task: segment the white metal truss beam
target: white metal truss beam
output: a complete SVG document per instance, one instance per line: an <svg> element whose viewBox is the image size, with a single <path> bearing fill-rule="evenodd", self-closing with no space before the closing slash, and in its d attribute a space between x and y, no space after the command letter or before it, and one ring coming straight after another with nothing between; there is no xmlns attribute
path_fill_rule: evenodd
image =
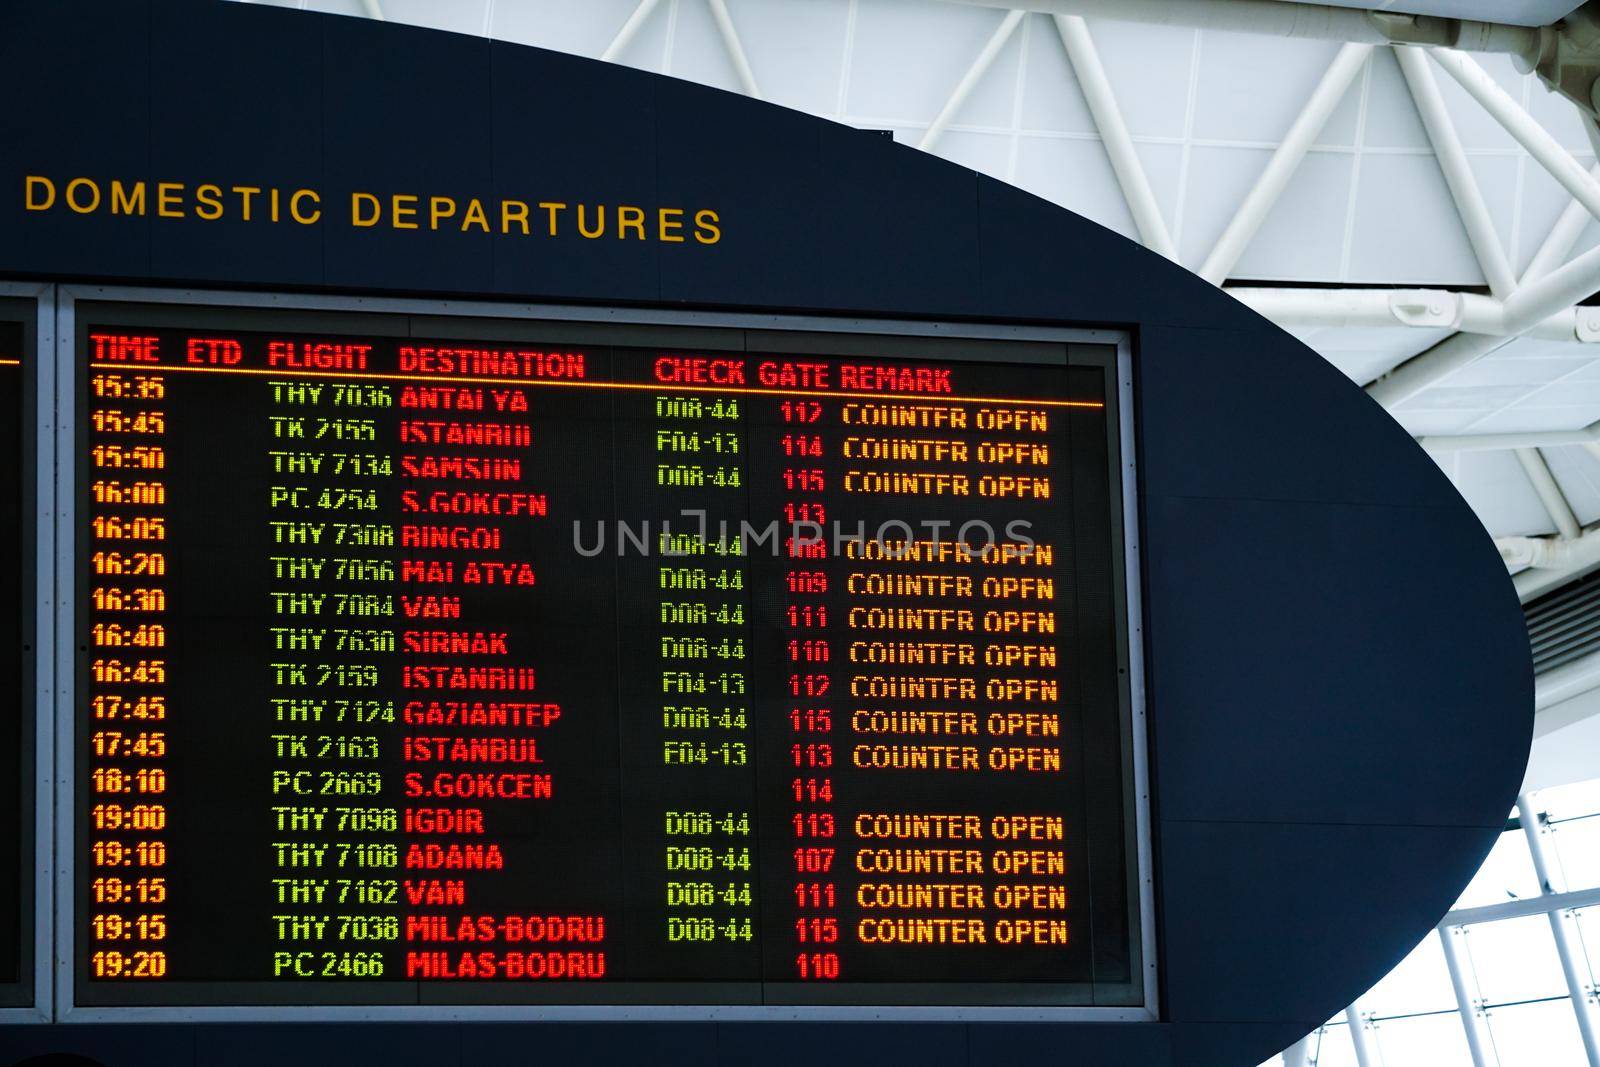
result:
<svg viewBox="0 0 1600 1067"><path fill-rule="evenodd" d="M1581 536L1582 531L1570 505L1549 469L1541 453L1536 448L1522 447L1515 450L1515 455L1562 539L1572 540Z"/></svg>
<svg viewBox="0 0 1600 1067"><path fill-rule="evenodd" d="M1515 289L1515 277L1476 180L1467 161L1466 154L1425 56L1417 49L1402 47L1393 50L1471 244L1476 258L1493 295L1503 300Z"/></svg>
<svg viewBox="0 0 1600 1067"><path fill-rule="evenodd" d="M1439 44L1470 51L1515 54L1532 61L1538 55L1541 34L1537 28L1428 16L1415 16L1281 0L953 0L974 6L1019 8L1050 14L1072 15L1145 24L1184 27L1282 37L1330 40L1378 45L1399 42Z"/></svg>
<svg viewBox="0 0 1600 1067"><path fill-rule="evenodd" d="M599 58L604 61L615 61L637 34L654 10L659 4L661 0L641 0Z"/></svg>
<svg viewBox="0 0 1600 1067"><path fill-rule="evenodd" d="M1177 250L1161 212L1087 25L1080 16L1056 15L1054 21L1101 139L1125 201L1144 245L1172 261L1178 260Z"/></svg>
<svg viewBox="0 0 1600 1067"><path fill-rule="evenodd" d="M1503 335L1459 333L1406 362L1367 386L1368 395L1387 408L1392 408L1507 344L1516 337L1530 332L1564 303L1569 306L1579 297L1569 298L1573 282L1578 281L1578 291L1600 289L1600 245L1560 270L1535 284L1519 290L1517 296L1526 295L1515 316L1509 301L1507 305L1507 333Z"/></svg>
<svg viewBox="0 0 1600 1067"><path fill-rule="evenodd" d="M1600 218L1600 183L1577 160L1485 71L1471 58L1459 52L1446 49L1429 49L1428 53L1438 65L1448 73L1554 178L1595 217Z"/></svg>
<svg viewBox="0 0 1600 1067"><path fill-rule="evenodd" d="M1525 602L1566 583L1576 575L1586 572L1600 563L1600 530L1590 529L1577 540L1507 537L1497 538L1495 542L1503 559L1512 567L1526 561L1528 568L1512 575L1513 584L1520 599Z"/></svg>
<svg viewBox="0 0 1600 1067"><path fill-rule="evenodd" d="M1549 273L1565 261L1592 219L1585 205L1575 198L1569 202L1526 268L1520 280L1523 285ZM1592 178L1600 179L1600 164L1590 169L1589 173Z"/></svg>
<svg viewBox="0 0 1600 1067"><path fill-rule="evenodd" d="M1574 538L1559 539L1539 537L1498 537L1495 543L1507 565L1513 567L1524 566L1532 569L1565 573L1581 569L1600 561L1600 531L1589 530Z"/></svg>
<svg viewBox="0 0 1600 1067"><path fill-rule="evenodd" d="M1370 56L1372 46L1367 44L1346 44L1340 50L1232 219L1198 273L1209 282L1220 285L1241 257L1288 183L1313 142Z"/></svg>
<svg viewBox="0 0 1600 1067"><path fill-rule="evenodd" d="M1506 308L1519 299L1524 312L1530 308L1524 293L1559 277L1558 287L1579 293L1569 303L1582 299L1587 285L1590 293L1600 288L1600 258L1593 249L1571 262L1562 263L1590 220L1587 206L1576 197L1563 213L1520 278L1519 287L1505 303ZM1511 336L1497 337L1463 333L1450 337L1406 362L1367 386L1368 395L1389 409L1508 343ZM1555 292L1553 288L1537 295L1540 302ZM1573 273L1594 269L1596 274L1585 277ZM1600 172L1599 164L1588 174L1591 179Z"/></svg>
<svg viewBox="0 0 1600 1067"><path fill-rule="evenodd" d="M1005 16L975 58L925 133L918 147L926 151L932 151L944 131L1025 17L1026 12L1012 9Z"/></svg>
<svg viewBox="0 0 1600 1067"><path fill-rule="evenodd" d="M367 17L378 21L385 21L385 14L381 4L381 0L363 0L363 8Z"/></svg>
<svg viewBox="0 0 1600 1067"><path fill-rule="evenodd" d="M1553 431L1535 431L1516 433L1426 436L1416 439L1422 447L1431 453L1444 453L1470 451L1498 451L1529 448L1544 448L1579 445L1600 447L1600 421L1580 429Z"/></svg>
<svg viewBox="0 0 1600 1067"><path fill-rule="evenodd" d="M745 95L758 100L762 98L756 79L727 6L726 0L706 0L726 50L738 76Z"/></svg>
<svg viewBox="0 0 1600 1067"><path fill-rule="evenodd" d="M1491 336L1503 342L1515 321L1509 316L1507 303L1481 294L1439 289L1313 289L1286 287L1228 287L1224 290L1260 314L1288 329L1404 327L1435 330L1446 329ZM1600 307L1569 306L1536 322L1522 334L1541 339L1579 343L1600 343Z"/></svg>

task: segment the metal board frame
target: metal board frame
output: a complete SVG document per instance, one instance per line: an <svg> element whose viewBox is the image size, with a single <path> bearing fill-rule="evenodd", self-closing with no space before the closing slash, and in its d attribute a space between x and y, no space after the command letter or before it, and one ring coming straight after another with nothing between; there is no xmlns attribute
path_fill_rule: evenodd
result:
<svg viewBox="0 0 1600 1067"><path fill-rule="evenodd" d="M1145 693L1137 464L1133 418L1134 379L1131 334L1120 330L958 323L866 318L457 300L435 300L63 284L55 291L54 385L57 402L52 455L65 458L54 465L55 569L61 585L55 620L54 760L55 810L63 813L54 840L54 1018L73 1023L294 1021L298 1022L583 1021L1046 1022L1149 1023L1160 1019ZM1121 469L1122 541L1128 653L1135 880L1129 896L1138 902L1139 955L1144 1003L1138 1006L634 1005L282 1005L81 1007L75 1003L75 839L76 591L75 582L77 384L76 304L101 301L189 307L235 307L259 311L368 313L470 318L892 335L929 338L1100 344L1115 347Z"/></svg>
<svg viewBox="0 0 1600 1067"><path fill-rule="evenodd" d="M0 282L0 298L34 300L33 397L35 426L34 455L34 662L33 669L34 757L32 977L33 1004L0 1008L0 1025L49 1022L53 1015L53 961L52 850L54 841L55 697L54 606L56 602L54 529L56 384L55 379L56 324L55 287L47 283Z"/></svg>

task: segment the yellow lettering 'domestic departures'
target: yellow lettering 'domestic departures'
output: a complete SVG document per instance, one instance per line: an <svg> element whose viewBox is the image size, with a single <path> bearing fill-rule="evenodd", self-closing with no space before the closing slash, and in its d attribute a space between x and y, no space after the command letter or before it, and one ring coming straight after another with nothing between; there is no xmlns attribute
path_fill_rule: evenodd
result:
<svg viewBox="0 0 1600 1067"><path fill-rule="evenodd" d="M25 212L279 224L313 226L337 221L356 229L380 229L646 242L707 246L721 242L724 222L715 209L667 206L405 193L350 192L348 199L326 197L316 188L206 182L157 181L83 176L59 177L28 173L23 181L23 204Z"/></svg>

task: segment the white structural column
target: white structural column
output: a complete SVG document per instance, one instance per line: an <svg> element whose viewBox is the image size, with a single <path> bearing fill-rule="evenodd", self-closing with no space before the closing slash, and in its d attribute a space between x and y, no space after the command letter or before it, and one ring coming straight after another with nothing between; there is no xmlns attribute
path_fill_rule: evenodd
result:
<svg viewBox="0 0 1600 1067"><path fill-rule="evenodd" d="M1340 50L1252 188L1199 271L1200 275L1214 284L1221 284L1242 255L1283 191L1311 145L1370 56L1371 45L1345 44Z"/></svg>
<svg viewBox="0 0 1600 1067"><path fill-rule="evenodd" d="M1056 15L1054 21L1128 207L1145 246L1172 260L1177 261L1177 250L1161 213L1085 20L1077 16Z"/></svg>
<svg viewBox="0 0 1600 1067"><path fill-rule="evenodd" d="M925 133L918 147L926 151L931 151L952 119L986 72L1022 21L1026 13L1020 10L1010 10L985 44Z"/></svg>
<svg viewBox="0 0 1600 1067"><path fill-rule="evenodd" d="M745 94L755 99L761 99L761 94L741 41L733 22L725 0L706 0L730 59L734 66Z"/></svg>
<svg viewBox="0 0 1600 1067"><path fill-rule="evenodd" d="M1549 922L1567 984L1585 1051L1590 1067L1600 1067L1600 1022L1596 1018L1595 1004L1584 983L1583 974L1586 964L1580 969L1584 956L1574 928L1574 920L1566 910L1548 912ZM1541 823L1528 794L1520 794L1517 800L1517 811L1529 848L1535 871L1543 894L1556 894L1563 889L1547 850L1546 829Z"/></svg>
<svg viewBox="0 0 1600 1067"><path fill-rule="evenodd" d="M1515 454L1561 537L1568 540L1578 538L1582 531L1569 503L1558 485L1541 453L1536 448L1524 447L1515 450Z"/></svg>
<svg viewBox="0 0 1600 1067"><path fill-rule="evenodd" d="M1394 51L1481 269L1493 295L1504 301L1515 287L1515 277L1461 143L1426 57L1417 48L1397 47Z"/></svg>
<svg viewBox="0 0 1600 1067"><path fill-rule="evenodd" d="M613 40L601 54L600 59L607 61L614 61L634 38L650 15L659 4L660 0L641 0L637 6L624 23Z"/></svg>
<svg viewBox="0 0 1600 1067"><path fill-rule="evenodd" d="M1459 945L1466 933L1458 926L1441 925L1436 931L1440 941L1472 1062L1475 1067L1493 1067L1488 1051L1492 1047L1482 1013L1467 983L1465 967Z"/></svg>
<svg viewBox="0 0 1600 1067"><path fill-rule="evenodd" d="M363 0L363 8L366 16L372 19L380 21L385 21L385 15L381 5L381 0Z"/></svg>
<svg viewBox="0 0 1600 1067"><path fill-rule="evenodd" d="M1359 1003L1353 1003L1344 1011L1358 1067L1383 1067L1367 1020L1359 1009Z"/></svg>
<svg viewBox="0 0 1600 1067"><path fill-rule="evenodd" d="M1311 1067L1311 1048L1314 1035L1309 1035L1284 1051L1282 1058L1284 1067Z"/></svg>

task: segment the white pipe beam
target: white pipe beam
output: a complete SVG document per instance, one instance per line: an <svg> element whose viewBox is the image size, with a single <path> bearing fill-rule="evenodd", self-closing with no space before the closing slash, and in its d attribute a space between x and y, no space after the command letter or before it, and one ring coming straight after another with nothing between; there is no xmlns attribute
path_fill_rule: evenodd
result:
<svg viewBox="0 0 1600 1067"><path fill-rule="evenodd" d="M1472 995L1466 979L1466 971L1461 955L1459 942L1466 935L1457 927L1440 926L1437 931L1456 1001L1471 1059L1474 1067L1490 1067L1491 1061L1487 1051L1492 1048L1484 1019Z"/></svg>
<svg viewBox="0 0 1600 1067"><path fill-rule="evenodd" d="M641 0L637 6L624 23L612 41L602 53L600 59L604 61L614 61L634 38L650 15L659 4L660 0Z"/></svg>
<svg viewBox="0 0 1600 1067"><path fill-rule="evenodd" d="M1467 55L1447 49L1428 49L1429 55L1467 91L1554 178L1595 217L1600 218L1600 183L1578 161L1484 70Z"/></svg>
<svg viewBox="0 0 1600 1067"><path fill-rule="evenodd" d="M1163 217L1086 23L1080 16L1056 15L1054 21L1124 197L1144 245L1170 260L1178 261L1177 250Z"/></svg>
<svg viewBox="0 0 1600 1067"><path fill-rule="evenodd" d="M1369 397L1391 410L1400 403L1415 396L1447 376L1466 367L1510 342L1511 338L1459 332L1399 366L1365 387Z"/></svg>
<svg viewBox="0 0 1600 1067"><path fill-rule="evenodd" d="M1548 919L1566 981L1581 1038L1590 1067L1600 1067L1600 1022L1587 991L1587 963L1571 918L1565 911L1550 911ZM1559 894L1564 888L1547 853L1545 839L1548 831L1539 821L1528 794L1524 793L1517 797L1517 809L1543 895Z"/></svg>
<svg viewBox="0 0 1600 1067"><path fill-rule="evenodd" d="M1023 10L1010 10L977 55L924 135L918 147L930 152L950 122L1003 48L1026 14Z"/></svg>
<svg viewBox="0 0 1600 1067"><path fill-rule="evenodd" d="M1446 329L1504 338L1514 324L1509 318L1505 304L1489 296L1438 289L1318 289L1287 287L1226 287L1224 291L1284 328L1380 328L1398 326L1426 329ZM1581 343L1600 343L1600 307L1567 307L1538 321L1523 335L1543 339Z"/></svg>
<svg viewBox="0 0 1600 1067"><path fill-rule="evenodd" d="M1563 539L1572 540L1581 536L1582 531L1569 503L1558 485L1541 453L1535 448L1522 447L1515 450L1515 454L1547 513L1555 525L1558 533Z"/></svg>
<svg viewBox="0 0 1600 1067"><path fill-rule="evenodd" d="M1252 188L1198 273L1211 283L1220 285L1242 255L1292 177L1309 148L1370 56L1372 46L1367 44L1346 44L1340 50Z"/></svg>
<svg viewBox="0 0 1600 1067"><path fill-rule="evenodd" d="M1600 288L1600 246L1596 246L1535 281L1521 286L1504 303L1507 334L1518 335L1525 333L1542 320L1595 294Z"/></svg>
<svg viewBox="0 0 1600 1067"><path fill-rule="evenodd" d="M1543 276L1563 264L1593 218L1580 200L1572 199L1568 203L1547 236L1526 267L1521 280L1523 284ZM1600 166L1595 166L1589 172L1591 177L1600 178Z"/></svg>
<svg viewBox="0 0 1600 1067"><path fill-rule="evenodd" d="M1551 315L1600 290L1600 248L1559 266L1587 225L1588 217L1600 217L1600 166L1586 170L1471 59L1453 51L1429 49L1429 54L1565 187L1574 198L1526 269L1519 288L1504 300L1506 334L1524 334ZM1368 395L1390 409L1503 346L1509 340L1460 333L1443 341L1367 386ZM1546 579L1518 579L1519 590L1546 585ZM1579 310L1576 328L1581 334L1592 313Z"/></svg>
<svg viewBox="0 0 1600 1067"><path fill-rule="evenodd" d="M1573 430L1494 434L1425 436L1417 439L1419 445L1429 452L1440 453L1471 451L1499 451L1529 448L1546 448L1568 446L1600 447L1600 421L1587 427Z"/></svg>
<svg viewBox="0 0 1600 1067"><path fill-rule="evenodd" d="M363 6L367 17L379 21L385 21L385 15L381 5L381 0L363 0Z"/></svg>
<svg viewBox="0 0 1600 1067"><path fill-rule="evenodd" d="M735 68L745 94L754 99L762 99L756 80L725 0L707 0L708 4L729 57Z"/></svg>
<svg viewBox="0 0 1600 1067"><path fill-rule="evenodd" d="M1265 317L1287 328L1379 328L1401 326L1430 329L1447 329L1496 334L1503 332L1504 309L1498 300L1477 294L1435 289L1313 289L1286 287L1226 287L1224 291Z"/></svg>
<svg viewBox="0 0 1600 1067"><path fill-rule="evenodd" d="M1504 562L1510 567L1528 567L1536 570L1559 572L1563 575L1600 562L1600 529L1581 533L1577 538L1559 539L1536 537L1499 537L1494 540Z"/></svg>
<svg viewBox="0 0 1600 1067"><path fill-rule="evenodd" d="M1385 406L1391 408L1506 344L1516 336L1526 333L1547 317L1600 290L1600 245L1541 278L1519 288L1504 304L1506 320L1504 337L1458 334L1407 362L1367 387L1368 395Z"/></svg>
<svg viewBox="0 0 1600 1067"><path fill-rule="evenodd" d="M1461 142L1426 57L1418 49L1402 47L1393 49L1481 269L1493 294L1503 300L1515 289L1516 280Z"/></svg>
<svg viewBox="0 0 1600 1067"><path fill-rule="evenodd" d="M1368 395L1387 407L1392 407L1500 347L1505 342L1459 334L1449 338L1411 359L1367 387ZM1584 204L1575 198L1567 206L1523 273L1519 284L1526 286L1549 274L1563 263L1592 218ZM1594 322L1591 312L1580 312L1580 321ZM1600 178L1600 163L1589 172L1591 177Z"/></svg>
<svg viewBox="0 0 1600 1067"><path fill-rule="evenodd" d="M1537 59L1540 40L1538 28L1444 18L1393 16L1387 22L1358 8L1271 0L954 0L971 6L1023 8L1031 11L1137 23L1256 34L1266 36L1343 41L1377 45L1393 43L1405 32L1410 40L1424 37L1468 51L1506 53Z"/></svg>

